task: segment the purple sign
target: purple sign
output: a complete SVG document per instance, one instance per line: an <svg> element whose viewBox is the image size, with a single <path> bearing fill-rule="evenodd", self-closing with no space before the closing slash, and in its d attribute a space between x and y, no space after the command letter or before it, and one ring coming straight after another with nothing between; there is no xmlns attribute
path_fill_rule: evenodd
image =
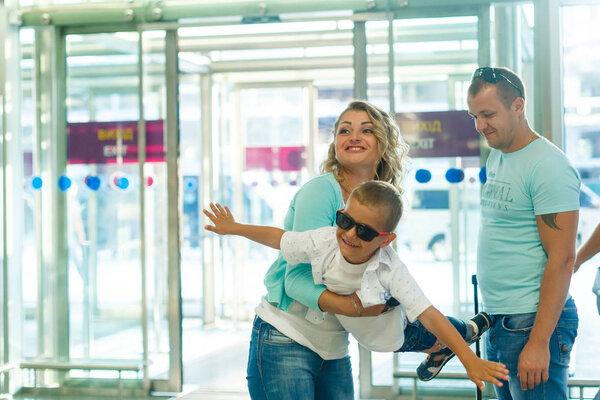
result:
<svg viewBox="0 0 600 400"><path fill-rule="evenodd" d="M304 146L289 146L285 147L247 147L245 150L246 157L245 164L245 170L256 169L265 169L269 171L275 170L288 171L300 171L305 164L304 154L305 150Z"/></svg>
<svg viewBox="0 0 600 400"><path fill-rule="evenodd" d="M68 142L68 164L111 164L119 162L132 163L138 163L138 121L114 121L106 122L70 123L67 128ZM165 162L164 127L164 120L146 121L146 162Z"/></svg>
<svg viewBox="0 0 600 400"><path fill-rule="evenodd" d="M480 152L479 141L479 135L475 128L474 123L467 111L446 111L442 112L396 113L396 119L403 137L410 145L409 156L414 157L456 157L479 156Z"/></svg>

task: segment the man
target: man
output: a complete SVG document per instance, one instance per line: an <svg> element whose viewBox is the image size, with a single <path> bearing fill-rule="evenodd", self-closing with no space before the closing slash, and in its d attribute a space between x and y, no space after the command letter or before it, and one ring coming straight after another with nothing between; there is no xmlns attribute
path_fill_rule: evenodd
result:
<svg viewBox="0 0 600 400"><path fill-rule="evenodd" d="M488 359L505 364L510 372L507 384L500 388L495 387L499 399L567 399L567 383L570 352L577 333L578 317L575 305L568 293L575 255L575 245L578 220L580 179L576 170L558 148L530 128L525 115L525 88L520 78L507 68L478 68L473 75L467 98L469 112L476 124L476 128L492 149L486 164L487 180L482 189L481 209L482 213L478 250L478 276L485 310L493 317L486 344Z"/></svg>

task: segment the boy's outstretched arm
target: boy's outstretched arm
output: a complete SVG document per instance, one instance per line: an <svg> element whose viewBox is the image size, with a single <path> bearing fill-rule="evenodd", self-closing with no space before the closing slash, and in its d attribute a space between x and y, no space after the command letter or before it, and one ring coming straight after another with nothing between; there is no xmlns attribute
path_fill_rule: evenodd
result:
<svg viewBox="0 0 600 400"><path fill-rule="evenodd" d="M484 360L476 356L470 348L466 344L465 340L443 314L433 306L431 306L418 316L421 323L441 341L451 349L461 361L465 368L469 378L482 390L484 390L484 381L492 383L498 386L503 386L499 379L508 380L508 371L504 364Z"/></svg>
<svg viewBox="0 0 600 400"><path fill-rule="evenodd" d="M230 234L245 237L256 242L276 249L280 249L280 241L285 231L279 228L263 226L243 224L235 222L234 217L227 206L223 207L218 203L210 203L211 212L205 209L202 211L211 221L215 225L205 225L206 230L222 235Z"/></svg>

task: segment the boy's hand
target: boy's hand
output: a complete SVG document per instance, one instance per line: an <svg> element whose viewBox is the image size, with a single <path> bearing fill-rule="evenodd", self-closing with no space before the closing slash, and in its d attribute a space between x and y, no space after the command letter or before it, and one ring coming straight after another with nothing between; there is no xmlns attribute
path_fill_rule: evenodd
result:
<svg viewBox="0 0 600 400"><path fill-rule="evenodd" d="M203 213L210 219L214 226L210 225L205 225L205 229L212 232L222 235L229 234L233 232L234 228L237 224L234 219L228 207L226 206L224 207L217 203L216 204L210 203L211 212L203 208Z"/></svg>
<svg viewBox="0 0 600 400"><path fill-rule="evenodd" d="M483 391L485 387L483 381L489 382L499 387L503 387L503 383L500 380L508 381L509 378L508 373L509 372L504 364L489 361L476 357L475 357L472 362L465 366L466 371L469 378L472 381Z"/></svg>

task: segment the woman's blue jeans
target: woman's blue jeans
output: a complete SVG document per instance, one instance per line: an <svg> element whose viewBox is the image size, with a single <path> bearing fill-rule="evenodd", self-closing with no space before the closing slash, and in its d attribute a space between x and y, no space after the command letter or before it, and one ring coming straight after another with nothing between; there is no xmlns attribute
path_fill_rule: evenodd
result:
<svg viewBox="0 0 600 400"><path fill-rule="evenodd" d="M251 399L256 400L354 400L353 380L349 356L334 360L325 360L308 348L297 343L281 333L274 327L256 316L253 325L250 346L247 373L248 386Z"/></svg>
<svg viewBox="0 0 600 400"><path fill-rule="evenodd" d="M559 318L557 325L550 339L550 354L549 379L532 389L523 391L520 385L520 380L517 374L518 361L520 353L527 342L535 319L536 313L505 315L492 315L492 325L486 337L487 353L488 360L504 363L509 370L509 382L504 381L503 387L495 387L496 392L499 400L523 400L527 399L536 400L543 400L568 399L568 392L567 385L570 354L577 334L578 322L577 308L574 301L571 297L566 303Z"/></svg>

